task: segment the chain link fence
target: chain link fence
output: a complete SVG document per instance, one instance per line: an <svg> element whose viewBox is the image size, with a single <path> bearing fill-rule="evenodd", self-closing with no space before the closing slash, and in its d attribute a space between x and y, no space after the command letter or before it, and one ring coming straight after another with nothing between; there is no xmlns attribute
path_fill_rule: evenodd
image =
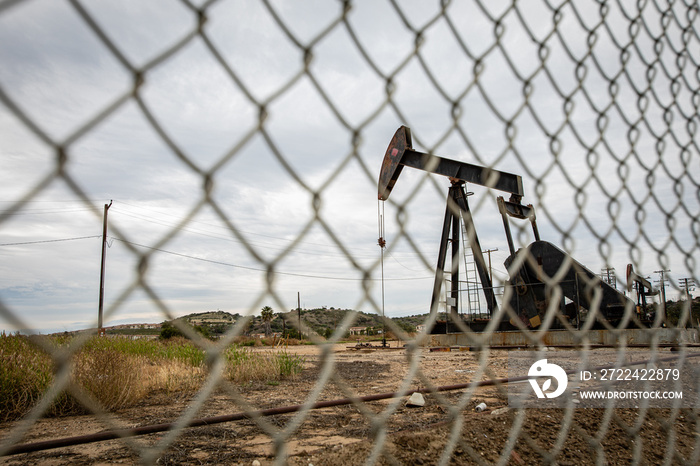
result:
<svg viewBox="0 0 700 466"><path fill-rule="evenodd" d="M354 300L353 308L382 315L429 310L430 283L425 290L425 304L404 306L415 281L384 299L384 264L378 252L358 249L354 238L375 230L374 198L384 150L397 126L410 126L416 149L522 176L525 203L533 205L542 236L588 267L611 268L629 263L640 276L661 271L659 287L682 298L673 317L657 297L652 320L640 331L651 359L676 354L690 366L698 321L688 283L697 283L700 245L700 149L697 138L700 101L700 41L697 3L689 1L585 2L581 1L297 2L162 1L154 3L8 0L0 4L2 157L7 163L0 231L14 238L17 219L59 186L91 213L91 226L101 224L103 212L95 197L147 185L155 195L162 181L180 206L178 220L144 240L125 224L110 224L111 236L125 248L129 272L105 307L106 321L129 309L136 296L165 320L179 315L181 298L164 292L187 287L186 281L162 289L158 257L203 217L216 220L249 263L244 269L262 282L244 282L248 318L270 301L278 309L296 308L283 272L307 241L322 237L327 246L315 264L341 263L348 281L330 285ZM403 395L421 391L439 416L416 423L423 430L410 442L395 433L392 419L405 411L403 397L393 397L378 409L343 368L349 363L333 351L360 316L349 311L328 340L296 321L320 349L301 403L286 416L262 412L245 388L224 379L226 350L246 328L243 318L212 346L186 325L181 330L206 350L206 381L158 437L144 442L121 429L135 427L70 380L75 369L71 359L94 335L84 334L62 349L36 340L52 358L56 373L48 391L20 421L5 423L0 452L8 454L20 444L43 439L33 431L66 389L142 463L173 461L207 402L219 392L273 446L266 458L278 464L306 460L294 452L294 441L316 421L316 403L342 396L366 426L360 443L319 456L316 462L466 464L697 463L700 450L697 404L676 403L661 409L642 403L629 408L612 399L599 408L581 409L573 401L554 409L511 409L504 417L475 417L473 406L483 398L484 383L495 384L488 404L505 405L513 374L505 370L506 353L491 348L498 329L492 325L479 332L458 319L462 348L478 348L479 353L457 353L475 364L470 370L450 368L467 378L462 386L433 372L445 354L428 352L429 343L451 344L421 332L410 336L391 319L383 319L402 349L400 374L387 391ZM407 169L390 200L379 207L389 258L411 253L413 275L432 276L446 193L445 178ZM542 324L535 329L519 321L519 310L510 306L509 276L496 273L492 278L500 304L498 318L516 322L523 345L542 351L551 344L545 331L561 323L573 353L584 361L600 342L592 337L594 321L566 321L559 312L563 274L543 279L550 305L538 309ZM505 244L494 189L478 188L470 206L484 248ZM638 320L637 309L628 303L616 324L602 323L610 358L620 366L636 342L625 338L628 321ZM22 304L6 286L0 297L0 317L7 328L39 330L39 321L23 313ZM287 226L285 246L274 251L257 242L265 224ZM527 222L511 222L518 249L534 241ZM584 278L593 313L599 312L598 276ZM422 322L429 329L449 313L441 307ZM267 409L291 404L271 393ZM519 257L508 273L527 262L537 267L536 257ZM247 195L255 211L235 211ZM34 461L30 454L4 457L3 461ZM181 462L199 461L187 451ZM668 340L677 351L665 353ZM247 464L257 456L237 458Z"/></svg>

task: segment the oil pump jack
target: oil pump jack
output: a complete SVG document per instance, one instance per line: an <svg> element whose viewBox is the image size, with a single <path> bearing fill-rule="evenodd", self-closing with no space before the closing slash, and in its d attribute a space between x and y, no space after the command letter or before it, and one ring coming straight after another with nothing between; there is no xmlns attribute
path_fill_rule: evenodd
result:
<svg viewBox="0 0 700 466"><path fill-rule="evenodd" d="M499 319L495 330L534 329L540 327L548 315L556 316L547 322L546 328L553 329L569 325L576 327L586 324L588 328L603 328L613 326L647 326L651 317L636 310L633 302L556 246L540 239L533 206L520 203L524 194L521 176L485 167L461 162L413 150L410 129L402 125L394 135L385 153L378 182L378 198L383 201L387 200L405 166L448 177L451 184L449 188L430 307L431 314L438 312L445 271L446 260L450 243L452 252L450 297L446 300L450 318L435 324L431 333L456 333L465 325L474 331L481 331L494 319ZM467 182L511 194L509 200L499 195L496 201L501 215L510 254L504 263L509 272L502 304L504 312L500 312L468 202ZM459 315L459 266L460 222L463 222L488 310L489 318L465 320ZM530 221L535 241L526 247L516 251L510 228L510 218ZM635 274L630 276L638 287L647 288L650 283ZM558 286L562 293L553 293Z"/></svg>

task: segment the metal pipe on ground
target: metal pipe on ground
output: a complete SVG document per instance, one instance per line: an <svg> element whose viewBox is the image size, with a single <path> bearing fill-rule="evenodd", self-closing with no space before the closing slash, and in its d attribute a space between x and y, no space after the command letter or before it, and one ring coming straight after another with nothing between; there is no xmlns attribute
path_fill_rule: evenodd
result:
<svg viewBox="0 0 700 466"><path fill-rule="evenodd" d="M125 429L120 429L79 436L69 437L32 443L14 445L0 456L7 456L104 441L163 432L170 430L174 427L176 423L164 423ZM495 379L458 384L412 390L401 393L396 392L376 394L353 398L346 398L314 403L307 409L319 409L347 405L357 401L368 402L407 396L417 393L423 394L458 390L476 387L491 386L529 380L529 375L515 377ZM264 409L248 413L242 412L232 414L202 418L190 421L184 428L199 427L260 417L293 413L301 410L305 406L299 404L284 407ZM645 364L652 362L665 362L675 360L683 357L679 355L672 357L631 362L619 367L624 367ZM614 364L592 368L591 370L609 369L617 366ZM700 353L686 354L685 358L700 357ZM578 370L570 370L567 374L578 372Z"/></svg>
<svg viewBox="0 0 700 466"><path fill-rule="evenodd" d="M19 454L110 440L121 438L164 432L173 428L176 423L163 423L126 429L122 429L100 432L92 434L18 445L11 447L3 456ZM319 409L347 405L357 401L366 402L376 401L404 396L409 396L416 392L421 393L427 393L465 389L473 385L480 386L493 385L497 383L507 383L510 379L500 379L477 382L437 387L433 389L423 388L425 389L410 390L404 393L385 393L369 395L356 398L346 398L314 403L308 409ZM251 418L293 413L301 410L304 405L293 405L284 407L266 409L248 413L242 412L226 415L216 416L192 420L184 428L198 427L242 420ZM510 380L511 382L528 379L527 375Z"/></svg>

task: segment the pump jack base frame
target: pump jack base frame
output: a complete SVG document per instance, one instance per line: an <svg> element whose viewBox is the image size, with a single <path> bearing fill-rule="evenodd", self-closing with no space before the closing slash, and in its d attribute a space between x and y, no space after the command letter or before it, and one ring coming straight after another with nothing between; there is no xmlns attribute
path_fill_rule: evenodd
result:
<svg viewBox="0 0 700 466"><path fill-rule="evenodd" d="M586 332L586 338L590 344L586 347L618 347L623 346L633 348L668 347L672 349L684 346L695 347L700 345L700 337L698 329L662 328L653 329L625 329L617 331L603 330L590 330ZM490 334L482 346L497 349L530 348L536 348L531 339L526 336L522 331L497 331ZM577 338L576 333L565 330L550 330L546 331L534 330L530 336L534 335L543 346L563 348L582 348L581 342ZM449 333L447 334L432 334L428 335L426 347L465 347L478 350L473 336L463 333ZM652 342L652 338L657 338L656 343Z"/></svg>

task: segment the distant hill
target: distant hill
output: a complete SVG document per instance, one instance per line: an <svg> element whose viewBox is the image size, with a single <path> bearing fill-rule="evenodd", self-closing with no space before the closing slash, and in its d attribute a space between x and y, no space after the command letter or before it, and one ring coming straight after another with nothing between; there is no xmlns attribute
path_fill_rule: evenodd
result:
<svg viewBox="0 0 700 466"><path fill-rule="evenodd" d="M194 327L200 327L212 335L223 334L243 316L218 310L194 313L179 317L175 320L186 322ZM331 308L301 309L301 318L305 326L312 329L322 335L326 334L327 329L334 330L352 310ZM158 335L161 331L161 323L131 323L105 327L106 334L139 335ZM298 310L291 310L287 312L275 312L270 325L272 332L281 332L286 328L293 328L298 320ZM358 312L351 327L373 327L378 329L382 328L382 321L378 315ZM419 315L391 318L395 323L408 332L414 332L416 326L423 323L429 315ZM259 315L252 317L244 332L248 335L264 333L265 324ZM94 330L84 330L57 332L61 334L77 334Z"/></svg>
<svg viewBox="0 0 700 466"><path fill-rule="evenodd" d="M327 329L333 331L343 320L351 310L331 308L319 308L317 309L301 309L301 318L304 325L322 335L326 335ZM223 333L238 320L243 317L239 314L233 314L223 311L212 311L191 314L177 318L194 326L206 327L212 334ZM298 323L299 315L297 309L286 312L278 312L274 313L270 326L272 332L281 332L286 328L292 328ZM354 327L382 327L382 319L377 315L362 312L358 312L352 325ZM403 317L395 317L391 319L406 331L413 332L416 326L420 324L427 318L427 314ZM249 335L264 333L265 325L260 315L252 317L244 332Z"/></svg>

